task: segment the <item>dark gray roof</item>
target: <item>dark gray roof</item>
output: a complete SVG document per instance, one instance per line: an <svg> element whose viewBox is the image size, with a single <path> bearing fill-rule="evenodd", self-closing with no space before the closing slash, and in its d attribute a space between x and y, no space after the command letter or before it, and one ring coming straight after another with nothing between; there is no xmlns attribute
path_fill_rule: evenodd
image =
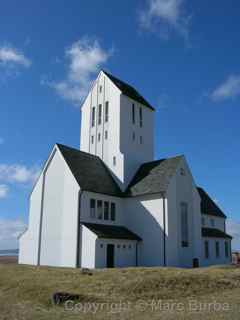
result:
<svg viewBox="0 0 240 320"><path fill-rule="evenodd" d="M202 228L202 237L221 238L227 238L232 239L232 237L224 232L218 229L212 228Z"/></svg>
<svg viewBox="0 0 240 320"><path fill-rule="evenodd" d="M110 79L121 91L123 94L144 105L154 111L155 109L147 102L145 98L140 95L139 93L135 88L119 79L114 76L103 70L103 71Z"/></svg>
<svg viewBox="0 0 240 320"><path fill-rule="evenodd" d="M159 160L151 162L146 163L140 166L140 167L126 191L126 196L135 196L165 192L167 189L172 176L174 175L179 164L183 156L178 156L172 158Z"/></svg>
<svg viewBox="0 0 240 320"><path fill-rule="evenodd" d="M207 214L224 218L226 218L226 216L222 211L210 197L203 188L197 187L199 188L197 188L201 198L201 211L203 214Z"/></svg>
<svg viewBox="0 0 240 320"><path fill-rule="evenodd" d="M99 238L118 239L124 239L141 241L142 239L137 235L125 227L121 226L107 225L100 224L86 223L81 223L85 226L90 230L96 234Z"/></svg>
<svg viewBox="0 0 240 320"><path fill-rule="evenodd" d="M100 158L94 155L87 153L59 144L57 145L64 158L72 173L79 185L82 190L90 191L114 196L121 196L122 193L116 182L115 182L108 169Z"/></svg>

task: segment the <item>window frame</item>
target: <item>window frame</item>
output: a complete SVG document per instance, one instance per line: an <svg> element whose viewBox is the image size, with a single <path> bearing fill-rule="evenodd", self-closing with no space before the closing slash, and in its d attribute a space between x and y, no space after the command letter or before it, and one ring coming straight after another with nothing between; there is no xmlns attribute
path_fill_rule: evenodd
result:
<svg viewBox="0 0 240 320"><path fill-rule="evenodd" d="M140 127L143 127L143 112L142 107L139 107L139 123Z"/></svg>
<svg viewBox="0 0 240 320"><path fill-rule="evenodd" d="M186 202L181 202L180 207L180 211L181 229L181 246L184 247L189 247L189 222L188 207L188 203Z"/></svg>
<svg viewBox="0 0 240 320"><path fill-rule="evenodd" d="M112 202L111 201L110 208L110 220L112 221L116 221L116 203Z"/></svg>
<svg viewBox="0 0 240 320"><path fill-rule="evenodd" d="M108 201L104 201L104 211L103 220L108 221L109 219L109 215L110 209L109 202Z"/></svg>
<svg viewBox="0 0 240 320"><path fill-rule="evenodd" d="M96 199L90 198L90 218L95 219L96 219ZM91 205L94 204L93 206Z"/></svg>
<svg viewBox="0 0 240 320"><path fill-rule="evenodd" d="M97 200L97 218L98 220L102 220L103 218L103 201L101 200Z"/></svg>
<svg viewBox="0 0 240 320"><path fill-rule="evenodd" d="M204 242L204 253L205 259L209 259L210 255L209 254L209 242L210 241L206 240Z"/></svg>

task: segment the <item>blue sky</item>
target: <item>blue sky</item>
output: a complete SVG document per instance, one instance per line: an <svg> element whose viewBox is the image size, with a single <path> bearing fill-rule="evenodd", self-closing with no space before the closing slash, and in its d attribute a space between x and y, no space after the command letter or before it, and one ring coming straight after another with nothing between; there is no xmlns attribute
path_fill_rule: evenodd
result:
<svg viewBox="0 0 240 320"><path fill-rule="evenodd" d="M197 183L205 188L230 218L229 229L236 237L234 247L240 248L238 236L240 232L240 189L239 185L240 175L239 121L240 113L240 66L239 62L240 50L240 3L236 0L225 1L219 0L193 2L188 0L96 1L73 0L68 2L62 0L42 1L22 1L19 7L19 1L10 0L1 4L0 19L1 23L0 44L0 235L0 249L16 246L16 234L23 229L28 220L28 196L38 172L54 144L58 142L79 148L80 116L79 105L91 82L101 68L134 85L157 110L156 115L155 153L156 159L185 153Z"/></svg>

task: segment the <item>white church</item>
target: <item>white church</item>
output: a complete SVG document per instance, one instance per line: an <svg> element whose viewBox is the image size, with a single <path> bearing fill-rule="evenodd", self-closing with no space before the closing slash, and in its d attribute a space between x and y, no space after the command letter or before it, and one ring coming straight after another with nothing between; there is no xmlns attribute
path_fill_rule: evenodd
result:
<svg viewBox="0 0 240 320"><path fill-rule="evenodd" d="M229 264L231 260L231 236L226 233L226 216L204 190L196 185L184 155L154 161L154 109L133 87L102 70L98 76L82 106L81 135L80 150L59 144L55 145L30 196L29 227L20 238L19 263L23 264L65 267L90 268L152 266L193 267L220 264Z"/></svg>

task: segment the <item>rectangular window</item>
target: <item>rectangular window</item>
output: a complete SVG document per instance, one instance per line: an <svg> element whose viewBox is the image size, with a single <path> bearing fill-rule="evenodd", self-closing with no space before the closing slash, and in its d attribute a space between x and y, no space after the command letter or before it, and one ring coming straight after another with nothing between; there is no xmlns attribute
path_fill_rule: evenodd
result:
<svg viewBox="0 0 240 320"><path fill-rule="evenodd" d="M140 126L141 128L143 125L143 120L142 113L142 109L140 106L139 110L139 114Z"/></svg>
<svg viewBox="0 0 240 320"><path fill-rule="evenodd" d="M96 203L95 199L90 199L90 217L94 219L96 218Z"/></svg>
<svg viewBox="0 0 240 320"><path fill-rule="evenodd" d="M100 94L102 91L102 86L100 85L99 90Z"/></svg>
<svg viewBox="0 0 240 320"><path fill-rule="evenodd" d="M107 100L105 103L105 122L108 122L109 116L109 103Z"/></svg>
<svg viewBox="0 0 240 320"><path fill-rule="evenodd" d="M116 217L116 207L115 203L111 203L111 220L114 221L115 221Z"/></svg>
<svg viewBox="0 0 240 320"><path fill-rule="evenodd" d="M208 259L209 257L209 243L210 242L206 241L204 243L205 254L205 258Z"/></svg>
<svg viewBox="0 0 240 320"><path fill-rule="evenodd" d="M103 217L103 205L102 200L97 200L97 217L98 219L102 219Z"/></svg>
<svg viewBox="0 0 240 320"><path fill-rule="evenodd" d="M229 257L228 243L229 242L225 241L225 256L226 258Z"/></svg>
<svg viewBox="0 0 240 320"><path fill-rule="evenodd" d="M188 207L187 203L181 203L181 237L182 247L188 247L189 243L188 226Z"/></svg>
<svg viewBox="0 0 240 320"><path fill-rule="evenodd" d="M219 246L219 242L217 240L215 243L216 257L217 258L219 258L220 254Z"/></svg>
<svg viewBox="0 0 240 320"><path fill-rule="evenodd" d="M98 133L98 141L102 140L101 139L101 135L102 134Z"/></svg>
<svg viewBox="0 0 240 320"><path fill-rule="evenodd" d="M104 205L104 220L109 220L109 202L106 202L105 200Z"/></svg>
<svg viewBox="0 0 240 320"><path fill-rule="evenodd" d="M93 107L92 110L92 123L91 124L93 128L95 124L95 107Z"/></svg>
<svg viewBox="0 0 240 320"><path fill-rule="evenodd" d="M116 157L114 155L113 160L113 165L116 166Z"/></svg>
<svg viewBox="0 0 240 320"><path fill-rule="evenodd" d="M133 102L132 107L132 123L135 124L135 105Z"/></svg>
<svg viewBox="0 0 240 320"><path fill-rule="evenodd" d="M108 138L108 131L106 129L105 134L105 140L109 139Z"/></svg>
<svg viewBox="0 0 240 320"><path fill-rule="evenodd" d="M99 104L98 109L98 125L100 125L102 120L102 106L103 105Z"/></svg>
<svg viewBox="0 0 240 320"><path fill-rule="evenodd" d="M92 134L91 139L91 144L94 144L94 136Z"/></svg>

